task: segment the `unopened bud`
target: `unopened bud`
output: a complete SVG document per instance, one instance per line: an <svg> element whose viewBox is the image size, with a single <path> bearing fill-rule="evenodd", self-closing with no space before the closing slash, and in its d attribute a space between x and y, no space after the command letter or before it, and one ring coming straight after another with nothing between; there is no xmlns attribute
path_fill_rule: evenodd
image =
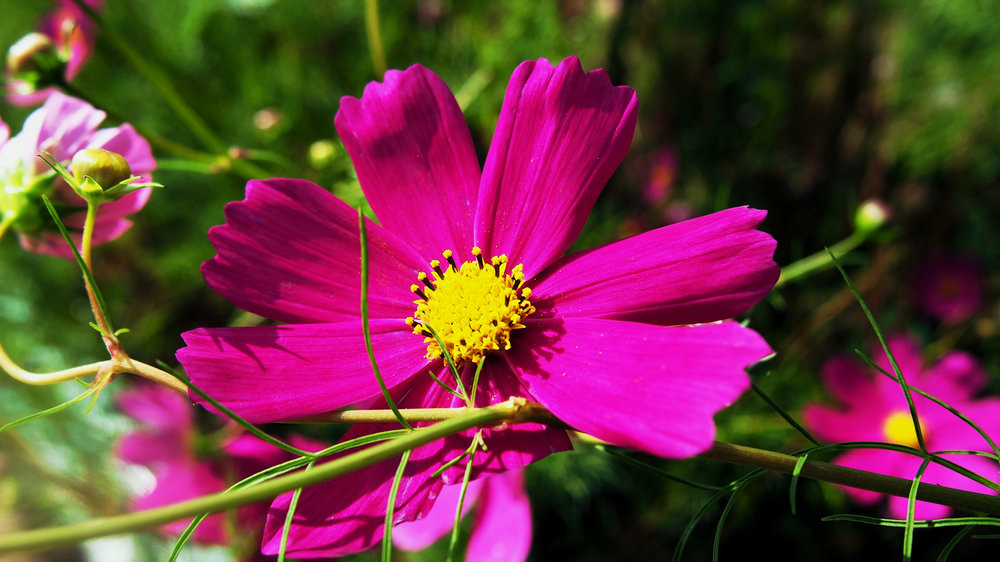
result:
<svg viewBox="0 0 1000 562"><path fill-rule="evenodd" d="M31 32L20 39L10 47L7 53L7 68L11 74L18 74L28 72L43 72L49 70L53 61L57 60L57 54L55 45L47 35L36 32Z"/></svg>
<svg viewBox="0 0 1000 562"><path fill-rule="evenodd" d="M110 188L130 178L131 174L130 166L122 155L103 149L83 149L74 155L71 165L73 175L77 182L83 183L85 177L89 177L104 189Z"/></svg>
<svg viewBox="0 0 1000 562"><path fill-rule="evenodd" d="M863 202L856 211L854 217L854 226L857 231L863 233L871 233L883 227L889 220L891 216L891 210L884 202L878 199L870 199Z"/></svg>

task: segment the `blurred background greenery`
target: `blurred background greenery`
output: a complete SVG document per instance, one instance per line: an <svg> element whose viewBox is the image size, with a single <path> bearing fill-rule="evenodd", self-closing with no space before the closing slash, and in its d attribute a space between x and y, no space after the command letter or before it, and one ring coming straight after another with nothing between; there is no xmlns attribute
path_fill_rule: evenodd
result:
<svg viewBox="0 0 1000 562"><path fill-rule="evenodd" d="M458 94L481 156L485 155L510 71L525 58L579 56L586 69L605 67L614 82L635 87L640 101L639 130L624 163L605 191L578 245L585 248L689 216L745 204L770 211L763 228L778 240L777 261L783 266L850 235L854 211L863 200L879 199L891 209L891 228L843 260L885 330L916 333L932 357L954 348L970 351L993 373L989 390L1000 393L1000 342L996 301L1000 253L996 240L1000 203L1000 4L996 0L742 1L537 0L532 2L471 3L442 0L381 1L381 32L390 69L421 63L439 74ZM278 175L310 178L356 204L361 197L331 123L341 95L358 96L375 75L366 37L363 2L272 0L106 0L105 21L161 70L220 138ZM182 331L240 321L239 311L205 287L197 266L215 254L204 233L222 220L224 203L242 198L244 179L223 170L213 174L160 151L159 190L123 239L97 250L97 273L118 325L131 328L124 345L137 359L171 361ZM577 453L556 455L530 468L528 479L536 519L532 560L656 560L669 558L686 524L709 495L646 473L583 445ZM123 470L111 453L115 439L130 426L110 401L120 379L84 417L81 407L0 435L0 533L121 512L127 501ZM798 514L789 513L788 478L770 474L751 483L735 503L720 537L722 559L759 553L771 559L842 560L900 556L903 532L819 521L825 514L881 512L851 505L831 486L805 482L799 489ZM779 353L757 382L792 413L808 400L825 400L817 375L826 358L871 347L872 332L838 274L829 271L783 287L753 310L749 319ZM53 370L104 358L75 264L22 252L13 239L0 246L0 336L11 355L30 368ZM95 54L74 83L82 92L130 122L190 147L199 144L145 79L134 71L106 39L99 37ZM987 299L975 315L957 324L942 324L920 311L913 290L918 265L941 253L974 257L987 275ZM749 394L718 417L720 439L775 450L792 451L806 443L759 399ZM160 560L170 542L152 534L18 559L25 560L121 559ZM0 378L0 422L59 403L83 388L69 382L54 388L30 388ZM50 1L0 0L0 45L8 45L33 28ZM669 462L640 457L673 473L713 484L727 483L748 470L705 460ZM720 504L695 529L684 559L709 560ZM919 531L915 559L934 559L953 531ZM0 115L16 133L29 110L0 102ZM965 539L955 559L989 552L987 540ZM227 559L224 551L191 548L187 559ZM424 554L399 553L398 560L437 560L441 545ZM219 427L206 415L205 430Z"/></svg>

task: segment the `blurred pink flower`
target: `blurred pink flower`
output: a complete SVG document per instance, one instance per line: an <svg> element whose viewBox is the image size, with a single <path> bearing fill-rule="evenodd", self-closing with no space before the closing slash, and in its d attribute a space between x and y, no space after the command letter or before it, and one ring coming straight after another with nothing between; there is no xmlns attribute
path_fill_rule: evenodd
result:
<svg viewBox="0 0 1000 562"><path fill-rule="evenodd" d="M830 360L824 365L822 377L831 395L843 405L836 408L815 404L807 405L803 414L807 427L821 439L829 443L853 441L887 442L918 447L916 434L903 392L897 382L864 366L858 361L845 357ZM988 376L970 355L959 351L949 352L932 366L924 367L918 342L907 336L898 335L889 338L888 343L908 384L941 399L971 419L991 436L1000 436L1000 398L973 399L973 395L984 388ZM924 397L913 394L922 434L929 451L957 450L990 451L989 446L977 432L952 413ZM910 479L915 476L922 458L901 452L867 448L850 450L834 459L835 464ZM933 462L925 471L921 482L990 494L989 489ZM996 481L998 464L979 455L941 455L987 478ZM946 516L951 508L918 500L915 510L916 519L932 519ZM876 492L844 487L849 496L863 505L873 505L885 495ZM888 515L900 519L906 518L907 498L889 496ZM877 364L891 373L891 368L884 352L874 355Z"/></svg>
<svg viewBox="0 0 1000 562"><path fill-rule="evenodd" d="M63 181L57 177L38 155L45 150L68 168L74 153L86 148L101 148L121 154L128 162L134 175L143 177L143 181L150 181L149 173L157 167L148 142L126 123L117 127L98 129L106 114L81 100L55 92L25 120L22 131L6 140L7 133L0 131L0 185L6 197L0 199L0 211L4 215L18 212L11 207L22 198L29 198L33 215L29 224L14 223L13 229L19 232L22 246L28 250L73 260L73 253L54 226L50 228L51 220L41 206L40 194L46 193L56 206L65 205L69 210L62 217L75 242L79 247L85 216L85 202ZM139 211L149 199L151 189L145 188L99 207L93 237L93 245L111 241L123 234L132 224L125 217Z"/></svg>
<svg viewBox="0 0 1000 562"><path fill-rule="evenodd" d="M967 256L951 256L942 254L929 259L917 268L914 275L914 291L917 304L928 314L944 324L951 325L963 322L981 310L984 304L985 283L982 270L977 260Z"/></svg>
<svg viewBox="0 0 1000 562"><path fill-rule="evenodd" d="M188 399L173 391L157 385L143 384L120 392L116 396L117 407L125 414L141 423L141 427L125 435L117 445L117 455L124 462L147 466L156 477L155 487L148 493L133 499L132 510L149 509L183 501L224 490L232 483L294 457L290 454L248 433L242 433L228 440L214 456L198 455L196 442L197 434L193 419L194 409ZM237 509L236 534L226 527L225 514L213 514L201 523L192 538L198 543L230 545L251 539L243 545L254 559L260 558L259 538L267 514L269 502L263 501ZM325 447L321 444L293 434L291 442L303 450L318 451ZM189 519L171 523L160 529L167 536L177 536L191 523Z"/></svg>
<svg viewBox="0 0 1000 562"><path fill-rule="evenodd" d="M576 58L553 65L544 60L523 62L511 77L494 138L482 171L458 104L442 79L420 65L386 74L384 83L369 83L360 99L345 97L334 121L379 224L367 221L371 279L369 296L372 342L383 375L402 408L464 406L463 402L434 382L427 372L452 380L426 324L437 328L469 385L479 358L485 358L476 405L493 404L516 396L540 403L571 426L612 443L674 458L694 455L710 446L716 432L712 416L737 398L750 384L744 368L771 353L759 334L727 319L746 311L768 293L777 277L773 238L755 229L766 213L741 206L659 229L591 250L564 255L581 230L598 195L625 155L635 129L637 102L633 89L613 86L603 70L585 73ZM208 232L219 254L201 268L209 285L236 305L287 325L193 330L182 335L187 346L176 355L196 384L222 403L256 423L313 415L350 406L385 407L368 361L360 328L360 249L357 212L319 186L302 180L250 181L245 200L227 205L226 224ZM335 556L363 550L378 542L396 463L386 461L335 481L304 489L290 534L292 556ZM570 446L564 430L532 424L483 429L487 452L476 455L474 476L517 468ZM471 433L415 449L402 479L395 512L397 524L424 516L442 484L433 470L467 448ZM274 502L265 533L265 552L274 552L290 494ZM395 426L353 428L344 439Z"/></svg>
<svg viewBox="0 0 1000 562"><path fill-rule="evenodd" d="M92 53L96 39L96 24L71 0L57 0L55 8L43 16L38 26L37 31L48 37L54 45L61 60L65 61L66 65L64 78L68 82L73 80ZM59 90L55 87L46 87L35 91L33 85L21 79L9 78L7 82L7 101L15 105L35 105L43 102L54 92ZM103 0L84 0L85 4L98 11L103 10Z"/></svg>
<svg viewBox="0 0 1000 562"><path fill-rule="evenodd" d="M532 539L532 523L530 505L524 486L523 469L516 469L470 482L463 505L463 516L474 503L477 509L469 541L465 560L469 562L522 562L527 559ZM433 506L422 520L400 523L393 530L393 544L402 550L416 551L423 550L451 532L461 492L461 484L452 484L443 488Z"/></svg>
<svg viewBox="0 0 1000 562"><path fill-rule="evenodd" d="M679 171L679 165L676 153L672 148L660 148L654 152L650 159L647 169L643 192L643 198L649 204L655 206L664 205L669 199Z"/></svg>

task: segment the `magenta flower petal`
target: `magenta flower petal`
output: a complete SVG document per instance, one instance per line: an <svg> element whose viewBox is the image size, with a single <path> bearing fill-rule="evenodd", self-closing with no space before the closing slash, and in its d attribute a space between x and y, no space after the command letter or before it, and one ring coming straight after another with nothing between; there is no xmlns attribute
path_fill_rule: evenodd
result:
<svg viewBox="0 0 1000 562"><path fill-rule="evenodd" d="M303 489L290 529L288 554L296 558L315 558L341 556L365 550L381 541L384 528L384 517L392 481L398 465L398 459L390 459L326 482ZM400 483L394 514L394 524L421 518L428 512L442 485L440 479L431 477L443 458L442 443L438 441L414 449ZM265 527L262 548L264 554L278 553L281 535L292 494L288 493L277 498L272 504ZM450 396L427 376L408 390L397 403L401 409L446 403ZM357 424L343 436L345 441L363 435L400 428L399 424ZM377 407L385 402L379 398L364 407Z"/></svg>
<svg viewBox="0 0 1000 562"><path fill-rule="evenodd" d="M434 544L437 540L450 533L453 527L462 488L461 484L445 485L441 490L432 507L422 519L404 522L394 527L392 537L394 546L406 551L420 551ZM464 517L479 497L481 490L486 482L490 482L491 478L470 481L467 490L462 512Z"/></svg>
<svg viewBox="0 0 1000 562"><path fill-rule="evenodd" d="M885 417L885 412L862 412L851 410L843 411L815 404L803 408L803 420L813 434L822 441L828 442L865 441L879 442L885 439L883 428Z"/></svg>
<svg viewBox="0 0 1000 562"><path fill-rule="evenodd" d="M244 328L199 329L181 334L187 346L177 351L177 358L191 376L193 383L218 401L252 422L262 423L317 414L345 407L374 396L380 392L368 361L359 321L324 324L305 324ZM425 347L408 330L403 322L396 320L381 320L370 323L374 352L387 385L392 386L426 368ZM196 402L203 403L199 397L191 396Z"/></svg>
<svg viewBox="0 0 1000 562"><path fill-rule="evenodd" d="M849 406L860 406L870 401L875 391L875 381L865 367L856 360L848 357L836 357L824 363L821 376L824 384L834 398L838 401Z"/></svg>
<svg viewBox="0 0 1000 562"><path fill-rule="evenodd" d="M922 377L920 388L948 402L962 401L967 400L987 385L989 375L970 354L958 351L954 351L944 356L934 365L926 370Z"/></svg>
<svg viewBox="0 0 1000 562"><path fill-rule="evenodd" d="M152 492L135 500L132 505L133 510L151 509L215 493L225 489L225 481L207 464L199 463L186 459L179 459L169 463L161 470L155 473L157 485ZM201 543L223 544L227 542L224 527L224 514L216 514L206 518L194 534L194 539ZM164 534L177 536L183 531L192 519L188 518L170 523L160 528Z"/></svg>
<svg viewBox="0 0 1000 562"><path fill-rule="evenodd" d="M508 426L482 428L482 438L487 450L476 452L472 474L473 479L488 475L517 469L538 461L553 453L572 449L572 443L564 429L533 423L522 423ZM477 406L482 407L503 402L513 397L529 397L506 363L488 361L484 364L479 383L479 390L476 398ZM467 449L475 431L469 431L444 439L444 458L454 458ZM447 484L461 482L464 477L464 463L443 472L442 479ZM457 397L448 404L442 404L438 407L463 407L462 403ZM445 367L439 375L442 380L452 380ZM471 380L471 367L465 377L468 385Z"/></svg>
<svg viewBox="0 0 1000 562"><path fill-rule="evenodd" d="M115 396L116 406L125 414L158 431L174 429L188 431L192 429L191 410L191 402L176 392L165 392L163 388L154 385L142 384L118 392Z"/></svg>
<svg viewBox="0 0 1000 562"><path fill-rule="evenodd" d="M531 283L537 307L563 317L605 318L646 322L664 325L694 324L730 318L745 312L767 294L778 277L779 269L772 259L776 243L772 237L755 229L767 213L743 207L731 209L664 227L598 248L565 256L547 269L542 279Z"/></svg>
<svg viewBox="0 0 1000 562"><path fill-rule="evenodd" d="M360 247L357 212L322 188L304 180L279 179L248 182L246 199L226 205L226 225L211 228L209 235L219 254L204 264L202 270L208 284L238 307L281 322L333 322L351 320L359 323L361 278L360 267ZM406 244L370 220L367 224L370 261L369 305L371 318L397 318L401 321L413 313L413 295L408 288L416 279L416 272L427 264Z"/></svg>
<svg viewBox="0 0 1000 562"><path fill-rule="evenodd" d="M623 158L631 142L636 124L637 100L634 90L625 86L614 87L602 69L584 73L578 59L571 57L554 66L544 59L524 62L514 71L508 86L496 131L485 164L475 220L476 243L488 255L506 254L515 263L523 263L525 278L531 278L566 251L579 234L597 197Z"/></svg>
<svg viewBox="0 0 1000 562"><path fill-rule="evenodd" d="M558 320L527 320L528 328L506 357L512 368L534 397L561 419L575 428L616 445L640 449L665 457L678 458L691 456L708 449L716 433L712 416L739 396L750 384L745 368L772 352L758 334L734 322L676 327L661 327L621 321L570 318Z"/></svg>
<svg viewBox="0 0 1000 562"><path fill-rule="evenodd" d="M146 465L152 467L161 465L177 455L187 445L184 434L173 431L154 432L146 431L137 431L126 435L118 443L116 449L117 456L123 461L129 463Z"/></svg>
<svg viewBox="0 0 1000 562"><path fill-rule="evenodd" d="M434 73L418 64L404 71L388 70L383 83L369 83L361 98L343 97L335 121L337 131L350 155L368 202L385 228L406 237L422 256L430 260L448 248L463 256L471 251L473 217L480 178L480 170L470 133L457 102L445 83Z"/></svg>
<svg viewBox="0 0 1000 562"><path fill-rule="evenodd" d="M466 560L470 562L490 561L501 562L522 562L527 559L532 540L532 523L530 503L523 484L523 470L505 472L487 479L477 507L475 520L468 547Z"/></svg>

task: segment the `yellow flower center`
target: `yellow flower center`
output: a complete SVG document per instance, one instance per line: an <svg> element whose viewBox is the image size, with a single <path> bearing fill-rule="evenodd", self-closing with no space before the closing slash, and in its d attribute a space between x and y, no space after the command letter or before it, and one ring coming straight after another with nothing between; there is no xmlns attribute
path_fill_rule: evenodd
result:
<svg viewBox="0 0 1000 562"><path fill-rule="evenodd" d="M415 334L423 335L427 344L427 358L432 360L443 357L442 350L434 336L434 331L457 366L467 361L478 362L490 351L511 349L510 332L523 327L522 320L535 311L529 300L531 290L523 285L524 275L520 263L507 273L508 260L505 255L493 257L487 265L480 248L476 247L471 251L476 260L457 265L450 250L445 251L446 269L442 270L440 260L431 260L431 276L424 272L418 274L419 284L412 285L411 289L420 299L413 301L417 306L414 316L406 319Z"/></svg>
<svg viewBox="0 0 1000 562"><path fill-rule="evenodd" d="M888 416L885 421L883 427L883 433L887 441L893 443L916 448L919 444L915 430L912 417L909 411L897 411ZM925 438L927 434L927 427L921 422L921 430Z"/></svg>

